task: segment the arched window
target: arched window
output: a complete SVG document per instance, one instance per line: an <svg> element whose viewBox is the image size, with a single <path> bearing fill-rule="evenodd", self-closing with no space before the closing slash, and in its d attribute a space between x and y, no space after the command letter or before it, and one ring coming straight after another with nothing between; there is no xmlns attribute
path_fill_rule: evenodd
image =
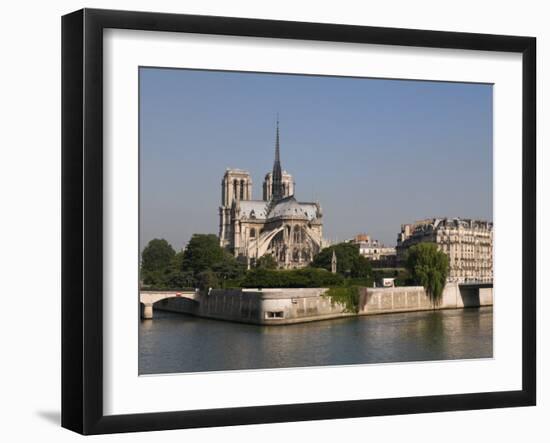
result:
<svg viewBox="0 0 550 443"><path fill-rule="evenodd" d="M251 228L250 231L250 238L255 238L256 236L256 230L255 228Z"/></svg>
<svg viewBox="0 0 550 443"><path fill-rule="evenodd" d="M240 199L243 200L244 198L244 180L241 180L240 183Z"/></svg>
<svg viewBox="0 0 550 443"><path fill-rule="evenodd" d="M236 199L238 198L238 181L235 179L233 183L233 198Z"/></svg>
<svg viewBox="0 0 550 443"><path fill-rule="evenodd" d="M301 229L299 226L295 226L294 229L293 241L296 243L300 243L301 241Z"/></svg>
<svg viewBox="0 0 550 443"><path fill-rule="evenodd" d="M286 261L286 250L285 246L282 246L279 251L279 261L284 262Z"/></svg>

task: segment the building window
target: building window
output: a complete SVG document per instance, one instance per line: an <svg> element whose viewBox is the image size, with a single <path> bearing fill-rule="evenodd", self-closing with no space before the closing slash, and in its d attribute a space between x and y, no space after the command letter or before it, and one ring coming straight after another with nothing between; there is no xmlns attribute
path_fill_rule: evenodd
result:
<svg viewBox="0 0 550 443"><path fill-rule="evenodd" d="M256 236L256 232L255 228L251 228L250 231L250 238L255 238Z"/></svg>
<svg viewBox="0 0 550 443"><path fill-rule="evenodd" d="M284 318L284 312L282 311L266 311L265 314L265 318L268 319L280 319Z"/></svg>
<svg viewBox="0 0 550 443"><path fill-rule="evenodd" d="M294 229L294 239L293 239L295 243L300 243L301 241L301 230L299 226L295 226Z"/></svg>
<svg viewBox="0 0 550 443"><path fill-rule="evenodd" d="M240 199L243 200L244 198L244 182L242 179L240 182Z"/></svg>

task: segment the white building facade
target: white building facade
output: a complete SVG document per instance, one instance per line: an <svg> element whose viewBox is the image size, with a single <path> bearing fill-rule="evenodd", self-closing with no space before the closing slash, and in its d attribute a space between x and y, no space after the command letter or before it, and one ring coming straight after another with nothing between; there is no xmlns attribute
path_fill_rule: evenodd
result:
<svg viewBox="0 0 550 443"><path fill-rule="evenodd" d="M395 260L396 254L396 249L393 247L386 246L378 240L371 238L371 236L367 234L357 234L350 242L356 245L359 250L359 254L372 261L378 261L391 262Z"/></svg>
<svg viewBox="0 0 550 443"><path fill-rule="evenodd" d="M448 280L453 282L466 283L470 282L489 283L493 281L493 222L481 220L454 218L432 218L409 224L402 225L397 238L397 257L400 262L405 261L407 249L413 245L422 242L428 242L435 243L439 250L448 255L450 266Z"/></svg>

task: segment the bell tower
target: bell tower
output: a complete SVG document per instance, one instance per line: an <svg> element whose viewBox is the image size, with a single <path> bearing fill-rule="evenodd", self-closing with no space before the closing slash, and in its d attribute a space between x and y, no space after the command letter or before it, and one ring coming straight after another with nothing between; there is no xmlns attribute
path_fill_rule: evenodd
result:
<svg viewBox="0 0 550 443"><path fill-rule="evenodd" d="M233 201L252 200L252 180L248 171L237 169L227 169L223 177L221 185L221 202L222 206L228 206L230 207Z"/></svg>
<svg viewBox="0 0 550 443"><path fill-rule="evenodd" d="M225 173L222 179L221 186L221 205L219 208L220 223L219 224L219 234L220 246L232 248L234 242L232 229L231 216L231 209L233 202L248 200L252 200L252 180L248 171L237 169L226 169Z"/></svg>
<svg viewBox="0 0 550 443"><path fill-rule="evenodd" d="M292 175L287 172L283 170L282 173L283 198L294 195L294 191L295 185ZM262 196L264 201L270 201L272 197L272 190L273 176L272 172L268 172L264 177L263 188L263 194Z"/></svg>

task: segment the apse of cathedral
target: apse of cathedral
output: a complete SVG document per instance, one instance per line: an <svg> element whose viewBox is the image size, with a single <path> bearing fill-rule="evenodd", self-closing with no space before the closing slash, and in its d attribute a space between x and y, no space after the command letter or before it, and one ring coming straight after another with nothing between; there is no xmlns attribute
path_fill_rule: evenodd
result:
<svg viewBox="0 0 550 443"><path fill-rule="evenodd" d="M220 245L233 253L237 257L246 261L249 267L259 258L269 254L275 259L279 268L289 269L307 266L323 246L322 231L322 211L318 202L298 202L294 194L295 186L292 175L281 169L279 124L277 120L275 148L275 158L272 171L266 174L263 183L263 200L252 199L252 180L249 171L237 169L227 169L221 182L221 205L219 209L220 220L219 233Z"/></svg>

